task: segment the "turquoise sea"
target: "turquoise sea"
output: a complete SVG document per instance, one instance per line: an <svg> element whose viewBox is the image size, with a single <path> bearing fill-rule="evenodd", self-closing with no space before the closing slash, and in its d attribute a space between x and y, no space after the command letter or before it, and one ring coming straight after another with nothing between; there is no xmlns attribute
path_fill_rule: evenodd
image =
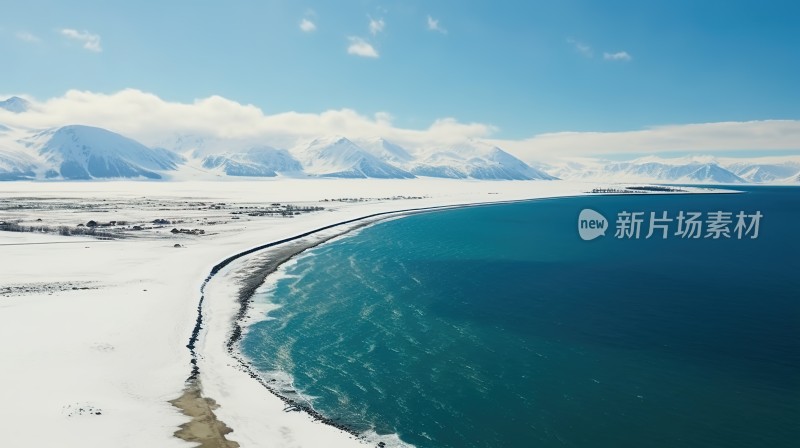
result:
<svg viewBox="0 0 800 448"><path fill-rule="evenodd" d="M403 442L420 447L795 447L800 439L800 187L752 187L739 194L598 196L544 200L434 212L383 222L311 250L286 266L274 285L255 299L281 305L251 327L242 342L242 351L265 377L275 379L289 396L296 391L324 415L358 430L398 435ZM647 221L639 238L614 238L615 220L622 211L678 217L679 212L732 212L734 229L737 212L761 213L758 238L680 238L671 227L665 240L659 233L647 240ZM607 235L588 242L578 237L578 214L589 207L609 219Z"/></svg>

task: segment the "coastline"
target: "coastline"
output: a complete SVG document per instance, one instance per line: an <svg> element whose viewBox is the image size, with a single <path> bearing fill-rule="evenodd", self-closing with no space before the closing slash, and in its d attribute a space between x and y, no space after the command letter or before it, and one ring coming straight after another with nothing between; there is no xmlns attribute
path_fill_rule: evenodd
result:
<svg viewBox="0 0 800 448"><path fill-rule="evenodd" d="M351 436L360 442L367 442L364 435L343 424L326 417L307 404L294 400L283 395L260 376L237 348L245 329L243 322L250 310L254 294L270 274L274 273L285 263L308 250L357 230L386 220L435 211L473 206L493 205L505 202L520 202L528 200L522 200L428 207L403 210L380 212L326 225L295 236L257 246L229 257L214 267L201 288L201 300L198 306L198 315L195 327L187 347L192 354L192 372L187 380L187 386L181 398L169 402L189 415L191 404L201 400L210 400L211 408L196 425L183 428L175 433L176 437L192 442L209 433L216 433L210 445L201 445L208 448L228 448L230 442L224 436L232 431L212 412L217 406L214 400L204 396L200 379L201 371L198 366L198 355L195 350L203 324L203 305L206 287L220 271L240 259L246 266L235 269L242 274L238 279L235 292L236 312L232 317L231 328L225 346L229 357L236 361L238 369L284 403L284 412L301 412L309 416L313 421L326 425ZM217 433L217 426L224 427L224 433Z"/></svg>
<svg viewBox="0 0 800 448"><path fill-rule="evenodd" d="M284 403L286 412L298 411L305 413L314 421L334 428L350 435L362 442L376 443L380 447L386 446L384 441L369 439L366 435L351 428L345 423L341 423L326 417L307 404L288 397L282 394L261 377L238 348L245 329L244 321L248 316L256 290L264 283L268 276L276 272L282 265L304 252L339 237L344 236L358 229L390 219L395 219L421 213L427 213L452 209L530 202L549 199L583 197L587 194L578 194L483 202L466 203L390 211L372 214L327 225L290 238L265 244L233 256L226 260L208 277L207 282L222 268L234 261L251 255L255 256L253 260L248 260L246 266L238 268L240 273L244 273L238 280L238 290L234 296L238 309L232 317L230 333L225 345L228 356L236 362L239 369ZM655 194L727 193L725 191L660 192ZM198 308L198 329L202 324L202 302ZM338 230L331 234L320 234L331 229Z"/></svg>
<svg viewBox="0 0 800 448"><path fill-rule="evenodd" d="M402 210L442 208L467 205L582 195L603 184L571 182L487 182L429 179L404 180L278 179L261 181L152 183L127 181L96 183L0 183L0 199L12 206L4 217L35 225L40 218L46 226L74 225L92 220L125 220L132 224L166 218L185 226L206 228L206 235L173 235L169 227L151 227L122 239L108 240L51 234L0 232L5 264L0 276L0 353L11 362L3 364L0 392L7 400L0 416L13 430L5 442L15 446L152 446L185 448L193 445L174 436L175 431L190 420L169 402L184 393L191 360L186 341L202 316L197 345L203 395L217 402L207 401L207 408L233 431L224 437L243 446L365 446L355 436L314 420L305 412L293 412L238 367L227 351L233 318L240 312L238 281L247 261L239 258L219 269L207 286L202 311L198 311L198 293L214 266L236 254L325 227L315 238L342 233L326 226L376 214L388 219ZM234 215L231 211L278 202L305 205L325 205L325 210L288 219ZM274 246L259 254L273 257Z"/></svg>

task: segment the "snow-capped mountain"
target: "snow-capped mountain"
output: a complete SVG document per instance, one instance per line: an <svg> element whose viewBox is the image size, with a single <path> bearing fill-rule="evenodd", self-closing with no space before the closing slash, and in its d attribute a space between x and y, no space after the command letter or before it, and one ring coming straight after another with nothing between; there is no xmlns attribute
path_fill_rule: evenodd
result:
<svg viewBox="0 0 800 448"><path fill-rule="evenodd" d="M800 174L800 156L776 156L752 158L719 157L705 156L688 156L673 158L647 157L623 162L583 158L540 164L539 167L560 178L574 180L622 182L702 183L796 183Z"/></svg>
<svg viewBox="0 0 800 448"><path fill-rule="evenodd" d="M26 100L22 98L14 96L3 101L0 101L0 108L16 113L21 113L26 111L30 108L30 103Z"/></svg>
<svg viewBox="0 0 800 448"><path fill-rule="evenodd" d="M722 183L729 184L744 183L755 181L738 175L729 165L713 158L705 156L701 157L665 158L649 157L620 162L591 159L576 159L539 166L562 179L615 182L692 183L696 184L709 183Z"/></svg>
<svg viewBox="0 0 800 448"><path fill-rule="evenodd" d="M36 171L39 165L36 159L23 152L13 150L0 146L0 181L19 180L31 179L36 177Z"/></svg>
<svg viewBox="0 0 800 448"><path fill-rule="evenodd" d="M800 156L763 157L746 159L699 156L676 158L647 157L628 161L614 161L595 159L568 159L531 166L497 146L481 140L470 140L449 144L403 146L382 138L365 139L353 141L345 137L318 138L295 146L289 150L266 146L255 138L232 140L220 137L175 135L162 143L170 149L148 147L132 139L101 128L77 125L38 131L0 124L0 180L50 179L79 180L122 178L158 179L215 178L222 176L270 177L280 175L346 178L377 178L408 179L416 176L484 180L547 180L559 178L573 180L613 182L684 183L800 183ZM12 98L1 103L3 107L16 113L27 110L27 102L20 98Z"/></svg>
<svg viewBox="0 0 800 448"><path fill-rule="evenodd" d="M302 163L306 173L311 175L329 177L352 178L413 178L414 175L385 161L380 159L348 139L343 137L315 139L308 144L295 148L294 153Z"/></svg>
<svg viewBox="0 0 800 448"><path fill-rule="evenodd" d="M517 158L497 147L493 147L486 158L490 163L488 167L480 167L480 172L485 174L479 177L476 170L470 173L471 177L488 179L547 180L554 180L556 177L530 166Z"/></svg>
<svg viewBox="0 0 800 448"><path fill-rule="evenodd" d="M471 141L444 147L435 147L424 151L420 161L414 161L410 163L410 171L416 175L433 177L489 179L496 180L551 180L556 178L540 170L532 167L517 158L497 147L486 143L475 141Z"/></svg>
<svg viewBox="0 0 800 448"><path fill-rule="evenodd" d="M514 180L555 179L550 175L534 168L499 148L484 142L472 141L446 146L439 146L410 151L399 145L382 138L362 140L357 143L342 137L316 139L304 147L295 149L295 153L302 162L307 173L320 176L340 177L410 178L416 176L451 178L469 178L489 180Z"/></svg>
<svg viewBox="0 0 800 448"><path fill-rule="evenodd" d="M131 139L100 128L86 126L73 125L38 133L24 143L28 146L35 149L49 167L44 175L48 178L79 179L117 178L135 178L162 179L162 172L176 170L182 158L169 150L158 148L149 148Z"/></svg>
<svg viewBox="0 0 800 448"><path fill-rule="evenodd" d="M800 157L795 158L766 158L755 161L739 161L727 163L727 168L740 177L750 182L761 183L782 182L797 182L800 178Z"/></svg>
<svg viewBox="0 0 800 448"><path fill-rule="evenodd" d="M41 164L37 155L29 150L17 140L21 137L26 136L26 133L0 124L0 181L21 180L35 178L37 175L37 170Z"/></svg>
<svg viewBox="0 0 800 448"><path fill-rule="evenodd" d="M218 169L223 173L230 176L273 177L281 173L295 173L302 172L303 167L288 151L265 146L251 148L243 153L228 153L205 156L202 160L202 167L211 170Z"/></svg>
<svg viewBox="0 0 800 448"><path fill-rule="evenodd" d="M188 169L194 174L261 177L271 177L279 174L306 175L318 177L407 179L419 176L486 179L553 179L548 174L533 168L499 148L477 141L426 150L412 151L381 138L362 141L360 145L344 137L319 138L288 151L260 144L241 151L246 142L193 136L178 136L166 142L171 149L149 148L129 138L100 128L76 125L36 132L0 126L0 180L34 179L83 179L132 178L161 179L167 177L181 178L176 171ZM175 151L183 151L186 157L178 155Z"/></svg>
<svg viewBox="0 0 800 448"><path fill-rule="evenodd" d="M735 174L715 163L691 163L679 165L673 165L655 162L638 163L634 162L613 163L606 166L606 171L620 175L627 178L639 178L649 180L675 182L704 183L742 183L747 182Z"/></svg>
<svg viewBox="0 0 800 448"><path fill-rule="evenodd" d="M405 164L414 160L414 156L401 146L393 143L383 138L358 140L356 144L374 156L382 160L390 163Z"/></svg>

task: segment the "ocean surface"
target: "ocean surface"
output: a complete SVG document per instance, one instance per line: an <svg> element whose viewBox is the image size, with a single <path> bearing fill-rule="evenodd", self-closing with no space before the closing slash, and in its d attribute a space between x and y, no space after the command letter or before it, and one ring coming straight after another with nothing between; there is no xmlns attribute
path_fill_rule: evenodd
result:
<svg viewBox="0 0 800 448"><path fill-rule="evenodd" d="M752 187L742 194L600 196L555 199L427 213L380 223L314 249L288 264L261 290L255 300L280 305L264 320L251 325L241 349L263 375L283 387L285 394L302 397L325 415L361 431L398 435L402 442L420 447L796 447L800 438L800 187ZM672 222L665 240L661 230L646 239L650 211L675 219L680 212L732 212L731 238L690 238L675 236L677 221ZM597 211L609 220L606 235L587 242L578 236L578 215L585 207ZM615 224L621 212L646 212L640 238L615 238ZM751 232L739 239L734 231L738 212L761 215L758 238Z"/></svg>

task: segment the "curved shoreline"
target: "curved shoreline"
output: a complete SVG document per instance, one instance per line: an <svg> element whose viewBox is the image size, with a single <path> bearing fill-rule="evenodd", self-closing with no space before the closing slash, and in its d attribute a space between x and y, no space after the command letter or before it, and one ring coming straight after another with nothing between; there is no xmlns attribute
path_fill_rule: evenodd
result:
<svg viewBox="0 0 800 448"><path fill-rule="evenodd" d="M231 323L232 329L224 342L228 356L236 361L237 367L284 403L286 412L300 411L310 416L313 420L338 429L366 442L363 434L343 423L327 418L309 405L284 396L265 381L237 349L236 344L242 339L244 327L242 323L250 309L255 292L263 283L267 276L273 273L284 263L307 250L363 227L395 217L403 217L415 214L470 207L498 205L530 202L548 199L586 197L582 194L572 195L446 205L405 209L375 213L333 223L289 237L263 244L235 254L214 265L200 287L201 297L197 307L197 318L190 340L186 347L190 349L192 370L187 380L187 389L200 388L197 344L203 325L203 308L206 286L220 271L235 261L264 250L286 245L269 259L247 273L238 285L237 302L238 306ZM288 246L291 243L298 243L305 238L311 237L327 230L350 225L333 234L323 236L314 240ZM657 193L661 195L686 193Z"/></svg>
<svg viewBox="0 0 800 448"><path fill-rule="evenodd" d="M222 270L235 261L264 250L299 242L304 239L334 228L355 224L335 233L301 244L286 246L272 258L247 274L239 285L237 297L238 308L231 323L232 329L225 343L227 355L236 361L237 367L284 403L286 412L303 412L314 420L342 431L365 442L363 434L345 424L326 417L308 405L284 396L265 381L244 357L235 349L243 334L242 322L250 308L255 291L261 286L268 275L274 273L281 265L307 250L353 231L391 218L451 209L528 202L550 198L529 198L527 199L470 203L405 209L375 213L333 223L292 236L260 245L232 255L214 265L200 287L201 296L197 308L197 315L190 339L186 346L190 352L191 373L187 379L182 396L169 402L193 419L176 431L175 436L184 440L198 442L197 438L188 428L202 420L206 427L225 429L211 431L213 442L209 447L222 447L235 446L224 436L232 431L221 421L217 419L213 411L216 407L214 400L203 395L198 360L197 345L203 325L203 307L209 282ZM185 403L195 403L192 408ZM203 412L195 411L201 407Z"/></svg>
<svg viewBox="0 0 800 448"><path fill-rule="evenodd" d="M486 206L530 202L557 198L561 199L586 197L587 194L558 196L498 201L479 202L404 209L374 213L359 217L337 222L304 232L300 234L260 245L235 254L225 259L213 266L209 274L204 280L200 288L201 295L197 309L198 313L195 326L186 347L190 350L192 367L192 372L188 380L195 379L199 371L197 364L196 343L199 337L199 333L202 327L202 308L205 296L205 289L209 281L221 270L231 263L248 255L283 244L291 242L340 226L378 217L390 217L387 215L407 216L413 214L442 210L481 206ZM707 194L722 193L726 190L721 191L699 192L684 191L680 192L659 192L658 195L689 194L696 193ZM321 244L331 238L327 238L292 254L283 262L287 261L293 256L307 249ZM615 196L620 195L613 193L592 194L592 196ZM244 314L241 310L237 315L236 320L237 327ZM341 232L333 237L339 236L363 226L363 225ZM628 193L634 195L651 194L653 193ZM258 286L254 286L250 292L252 294ZM241 329L240 327L236 338L240 337ZM266 278L267 272L262 279ZM233 344L229 343L229 347Z"/></svg>
<svg viewBox="0 0 800 448"><path fill-rule="evenodd" d="M206 287L211 279L221 270L231 263L244 257L269 248L296 241L327 230L345 225L363 221L373 218L379 218L374 223L391 216L388 215L407 216L412 214L468 207L497 205L535 201L549 198L530 198L532 199L483 202L405 209L375 213L326 225L300 234L260 245L235 254L225 259L213 266L209 274L204 280L200 288L201 296L197 308L197 319L188 343L186 347L190 350L192 370L186 381L196 379L199 372L197 361L196 345L202 325L202 313ZM323 243L328 240L374 222L366 222L363 224L346 230L302 248L276 265L272 271L263 274L262 281L281 264L299 253ZM242 298L240 293L240 305L242 309L237 313L234 330L234 334L228 344L229 349L241 336L241 327L239 323L246 313L248 304L242 304L242 300L249 301L250 297ZM257 284L245 290L252 296L259 284ZM581 197L577 196L561 196L558 198Z"/></svg>

